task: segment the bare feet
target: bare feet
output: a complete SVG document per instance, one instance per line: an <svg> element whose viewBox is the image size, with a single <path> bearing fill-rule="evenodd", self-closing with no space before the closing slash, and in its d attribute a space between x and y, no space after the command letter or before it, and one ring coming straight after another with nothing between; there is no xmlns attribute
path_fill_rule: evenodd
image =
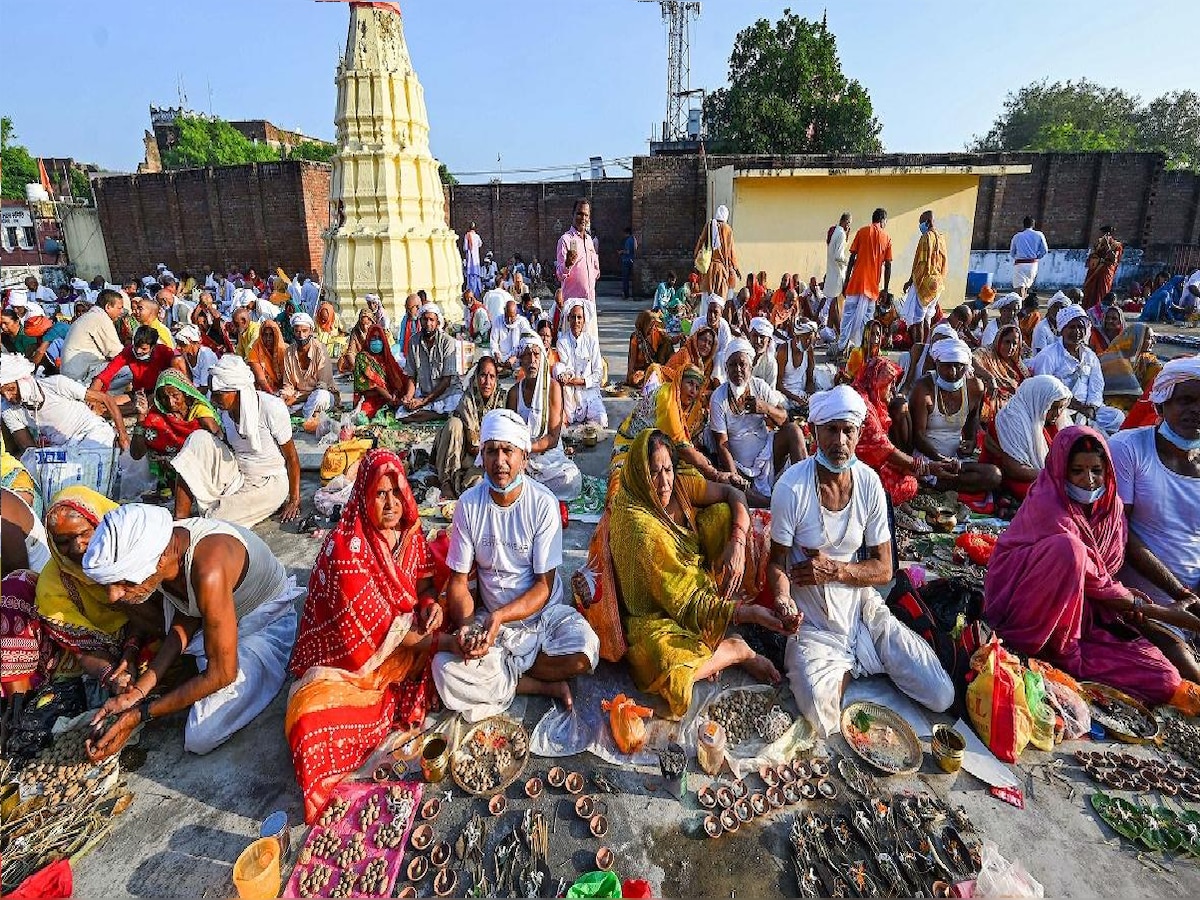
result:
<svg viewBox="0 0 1200 900"><path fill-rule="evenodd" d="M782 676L770 660L760 654L756 654L750 659L741 663L741 667L756 680L762 683L777 684L781 681Z"/></svg>
<svg viewBox="0 0 1200 900"><path fill-rule="evenodd" d="M557 682L547 682L547 695L562 702L567 712L573 711L573 698L568 681L559 681Z"/></svg>

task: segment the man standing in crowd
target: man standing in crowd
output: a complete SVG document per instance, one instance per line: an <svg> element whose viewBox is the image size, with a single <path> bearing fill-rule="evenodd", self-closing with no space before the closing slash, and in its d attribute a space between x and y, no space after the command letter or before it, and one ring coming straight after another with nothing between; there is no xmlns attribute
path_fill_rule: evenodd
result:
<svg viewBox="0 0 1200 900"><path fill-rule="evenodd" d="M881 293L890 295L888 290L891 276L892 242L886 231L887 211L877 207L872 216L872 222L857 231L851 244L844 289L845 301L838 344L838 354L847 354L850 347L860 345L864 325L873 317L875 305Z"/></svg>
<svg viewBox="0 0 1200 900"><path fill-rule="evenodd" d="M581 298L587 302L587 324L589 333L598 338L597 315L595 287L600 274L599 259L594 240L590 235L591 217L590 202L582 197L574 203L574 225L560 237L557 247L556 270L566 300Z"/></svg>
<svg viewBox="0 0 1200 900"><path fill-rule="evenodd" d="M483 292L482 282L480 276L480 251L482 242L476 230L476 224L471 222L467 231L463 238L464 268L466 287L477 297L481 297Z"/></svg>
<svg viewBox="0 0 1200 900"><path fill-rule="evenodd" d="M1032 216L1026 216L1023 220L1023 230L1014 235L1010 244L1010 256L1013 266L1012 289L1023 297L1034 288L1039 262L1049 251L1044 234L1035 228L1036 222Z"/></svg>
<svg viewBox="0 0 1200 900"><path fill-rule="evenodd" d="M902 314L913 342L923 342L933 320L944 284L948 267L947 243L943 235L935 229L932 210L925 210L920 217L919 227L921 233L915 253L910 277L904 286L905 296Z"/></svg>
<svg viewBox="0 0 1200 900"><path fill-rule="evenodd" d="M637 241L633 235L631 227L626 227L624 239L620 256L620 260L622 271L622 295L624 301L632 298L632 275L637 249Z"/></svg>
<svg viewBox="0 0 1200 900"><path fill-rule="evenodd" d="M824 282L824 295L829 298L837 298L842 294L849 257L848 243L852 217L851 213L843 212L837 225L830 227L827 238L827 267Z"/></svg>

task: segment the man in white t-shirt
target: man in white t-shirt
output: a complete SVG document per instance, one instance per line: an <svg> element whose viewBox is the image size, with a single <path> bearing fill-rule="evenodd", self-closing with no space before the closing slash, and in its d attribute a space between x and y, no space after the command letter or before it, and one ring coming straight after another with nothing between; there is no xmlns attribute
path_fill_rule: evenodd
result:
<svg viewBox="0 0 1200 900"><path fill-rule="evenodd" d="M750 506L768 507L777 472L806 456L803 441L798 425L788 421L787 399L771 385L751 374L754 352L749 342L737 337L729 345L725 363L727 381L716 389L710 399L710 429L715 446L717 469L736 474L739 479L737 486L745 489Z"/></svg>
<svg viewBox="0 0 1200 900"><path fill-rule="evenodd" d="M243 359L233 354L225 354L210 371L211 401L221 412L224 443L203 428L193 432L170 463L178 474L175 491L175 519L199 515L251 527L279 510L283 523L298 518L300 506L300 463L293 439L289 410L281 398L255 390L253 373Z"/></svg>
<svg viewBox="0 0 1200 900"><path fill-rule="evenodd" d="M935 712L945 711L955 701L954 686L929 644L893 617L877 590L893 578L893 553L887 515L887 498L877 473L854 458L866 411L865 402L853 388L843 385L811 396L809 420L814 429L818 454L789 468L777 483L771 505L771 557L767 576L784 623L799 623L798 629L788 640L785 656L786 672L801 711L823 736L839 730L844 690L850 678L885 673L906 694ZM853 561L865 544L868 559Z"/></svg>
<svg viewBox="0 0 1200 900"><path fill-rule="evenodd" d="M129 448L129 439L116 399L107 393L89 390L80 383L61 375L38 379L33 376L35 366L20 354L4 353L0 358L0 396L4 400L0 419L12 440L16 455L33 446L75 446L110 450L116 443L122 451ZM108 411L117 428L91 410L89 403L101 405Z"/></svg>
<svg viewBox="0 0 1200 900"><path fill-rule="evenodd" d="M432 664L435 683L444 704L472 723L506 711L517 693L547 695L561 700L569 711L573 701L567 680L593 671L599 658L599 640L583 616L565 601L557 570L562 562L562 528L557 498L545 487L523 476L530 445L530 432L522 417L509 410L492 410L482 418L480 438L484 480L461 495L454 512L447 563L452 573L447 589L446 618L458 644L457 651L437 653ZM469 587L469 572L476 571L477 595Z"/></svg>
<svg viewBox="0 0 1200 900"><path fill-rule="evenodd" d="M1117 486L1128 519L1129 535L1124 567L1117 576L1123 585L1144 592L1153 602L1200 616L1200 499L1200 356L1170 360L1156 377L1148 399L1155 403L1162 418L1161 424L1119 432L1109 441ZM1142 632L1159 647L1186 680L1200 681L1200 665L1178 630L1143 621Z"/></svg>

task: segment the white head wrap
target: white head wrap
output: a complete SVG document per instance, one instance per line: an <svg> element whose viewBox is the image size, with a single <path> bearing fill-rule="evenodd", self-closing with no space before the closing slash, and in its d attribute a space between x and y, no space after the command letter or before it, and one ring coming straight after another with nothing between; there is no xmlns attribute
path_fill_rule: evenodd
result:
<svg viewBox="0 0 1200 900"><path fill-rule="evenodd" d="M193 324L186 324L178 329L175 335L176 343L199 343L201 339L199 328Z"/></svg>
<svg viewBox="0 0 1200 900"><path fill-rule="evenodd" d="M440 308L435 302L428 302L420 307L419 316L423 316L427 313L432 313L437 317L440 325L443 319Z"/></svg>
<svg viewBox="0 0 1200 900"><path fill-rule="evenodd" d="M718 205L715 215L715 219L719 222L728 222L729 212L727 206L723 205Z"/></svg>
<svg viewBox="0 0 1200 900"><path fill-rule="evenodd" d="M246 307L254 305L258 298L252 289L246 288L240 288L235 290L233 297L233 303L235 307Z"/></svg>
<svg viewBox="0 0 1200 900"><path fill-rule="evenodd" d="M774 334L774 328L768 319L761 317L755 317L750 320L749 326L750 330L767 337L772 337Z"/></svg>
<svg viewBox="0 0 1200 900"><path fill-rule="evenodd" d="M565 326L566 321L574 308L579 307L583 309L585 321L586 323L588 310L585 298L568 298L565 301L561 319Z"/></svg>
<svg viewBox="0 0 1200 900"><path fill-rule="evenodd" d="M1071 303L1070 299L1063 291L1059 290L1050 298L1049 303L1051 305L1055 303L1062 303L1067 304Z"/></svg>
<svg viewBox="0 0 1200 900"><path fill-rule="evenodd" d="M709 307L716 306L720 308L724 307L726 302L724 298L716 294L709 294L707 297L707 303Z"/></svg>
<svg viewBox="0 0 1200 900"><path fill-rule="evenodd" d="M1010 292L1002 296L991 303L988 308L997 311L1001 310L1011 305L1020 303L1022 299L1020 295L1014 292Z"/></svg>
<svg viewBox="0 0 1200 900"><path fill-rule="evenodd" d="M821 425L833 421L847 421L857 427L861 427L867 415L866 403L859 393L848 385L842 384L830 390L814 393L809 400L809 420L812 425Z"/></svg>
<svg viewBox="0 0 1200 900"><path fill-rule="evenodd" d="M797 322L794 327L794 333L798 335L811 333L815 333L818 329L817 324L809 320L805 319Z"/></svg>
<svg viewBox="0 0 1200 900"><path fill-rule="evenodd" d="M0 385L5 385L10 383L17 382L21 379L31 377L35 370L34 364L21 354L4 352L0 357Z"/></svg>
<svg viewBox="0 0 1200 900"><path fill-rule="evenodd" d="M160 262L156 266L156 271L161 272L166 271L168 267L165 263Z"/></svg>
<svg viewBox="0 0 1200 900"><path fill-rule="evenodd" d="M292 328L294 328L298 325L305 325L311 328L315 328L315 323L312 317L307 312L297 312L291 316L289 321Z"/></svg>
<svg viewBox="0 0 1200 900"><path fill-rule="evenodd" d="M946 363L970 365L972 359L970 347L963 341L957 338L949 338L939 341L930 347L930 356L938 363Z"/></svg>
<svg viewBox="0 0 1200 900"><path fill-rule="evenodd" d="M1190 380L1200 380L1200 356L1174 358L1165 364L1155 379L1148 399L1155 404L1163 403L1171 398L1176 385Z"/></svg>
<svg viewBox="0 0 1200 900"><path fill-rule="evenodd" d="M97 527L82 560L82 566L86 575L98 584L107 585L123 581L140 584L155 574L160 559L172 538L173 524L170 512L163 507L134 503L121 506L104 515Z"/></svg>
<svg viewBox="0 0 1200 900"><path fill-rule="evenodd" d="M509 444L528 453L531 447L530 429L524 419L516 412L506 409L498 409L487 412L481 421L480 432L480 448L490 441L496 441Z"/></svg>
<svg viewBox="0 0 1200 900"><path fill-rule="evenodd" d="M9 306L24 308L29 305L29 293L27 289L21 288L12 290L9 294Z"/></svg>
<svg viewBox="0 0 1200 900"><path fill-rule="evenodd" d="M23 304L26 311L22 317L22 321L28 318L40 317L44 317L46 314L42 305L37 302L32 301L28 301Z"/></svg>
<svg viewBox="0 0 1200 900"><path fill-rule="evenodd" d="M262 447L260 428L260 402L256 391L253 372L243 359L235 354L227 353L222 356L212 368L210 374L210 385L212 392L238 390L240 403L239 418L237 429L242 438L246 440L254 452L260 451Z"/></svg>
<svg viewBox="0 0 1200 900"><path fill-rule="evenodd" d="M81 278L75 277L70 282L72 288L79 291L89 291L89 284Z"/></svg>
<svg viewBox="0 0 1200 900"><path fill-rule="evenodd" d="M730 340L725 349L724 360L726 364L736 353L745 353L752 361L754 357L754 350L749 341L744 338L739 337Z"/></svg>
<svg viewBox="0 0 1200 900"><path fill-rule="evenodd" d="M1014 395L995 417L995 428L998 441L1004 452L1023 465L1041 470L1049 450L1045 435L1045 418L1052 405L1057 401L1069 399L1073 394L1056 376L1041 374L1025 378Z"/></svg>
<svg viewBox="0 0 1200 900"><path fill-rule="evenodd" d="M146 276L141 279L141 283L144 287L148 287L157 283L157 279L152 276Z"/></svg>
<svg viewBox="0 0 1200 900"><path fill-rule="evenodd" d="M522 330L522 336L518 346L518 354L523 355L528 348L535 347L545 355L545 347L540 337L535 333L529 332Z"/></svg>
<svg viewBox="0 0 1200 900"><path fill-rule="evenodd" d="M927 343L931 342L936 338L958 338L958 332L947 322L941 322L933 328Z"/></svg>
<svg viewBox="0 0 1200 900"><path fill-rule="evenodd" d="M1077 318L1084 319L1086 323L1088 319L1087 313L1082 307L1072 304L1070 304L1059 311L1056 317L1056 327L1060 333L1068 323Z"/></svg>
<svg viewBox="0 0 1200 900"><path fill-rule="evenodd" d="M369 306L370 304L380 302L380 299L378 295L371 293L367 293L364 298L364 302Z"/></svg>
<svg viewBox="0 0 1200 900"><path fill-rule="evenodd" d="M716 250L722 247L718 223L722 223L727 222L729 214L728 208L724 205L719 205L710 226L710 249Z"/></svg>

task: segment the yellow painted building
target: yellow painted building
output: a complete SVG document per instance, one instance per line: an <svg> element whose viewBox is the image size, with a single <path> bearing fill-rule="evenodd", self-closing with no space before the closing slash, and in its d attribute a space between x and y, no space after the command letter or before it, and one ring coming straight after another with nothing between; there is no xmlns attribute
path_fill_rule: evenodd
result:
<svg viewBox="0 0 1200 900"><path fill-rule="evenodd" d="M708 215L723 203L729 208L740 268L743 273L762 271L770 273L770 289L777 287L781 273L799 273L805 281L814 276L823 282L826 269L826 233L844 211L853 214L851 237L857 228L870 222L873 211L880 206L888 211L887 229L893 244L892 293L900 300L902 284L908 279L919 234L918 221L922 211L932 209L936 228L948 238L948 280L941 299L944 309L960 304L964 299L980 175L1028 174L1029 165L961 166L929 166L849 169L817 168L744 168L728 166L708 172Z"/></svg>

